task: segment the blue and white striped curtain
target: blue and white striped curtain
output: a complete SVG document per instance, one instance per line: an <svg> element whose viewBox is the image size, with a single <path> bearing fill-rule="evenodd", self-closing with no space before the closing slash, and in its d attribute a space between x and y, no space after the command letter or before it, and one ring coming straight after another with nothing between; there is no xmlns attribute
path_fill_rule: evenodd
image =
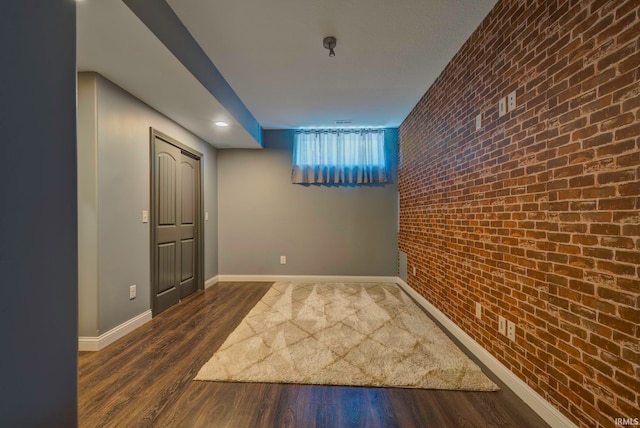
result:
<svg viewBox="0 0 640 428"><path fill-rule="evenodd" d="M384 142L384 130L344 130L307 130L295 132L292 177L292 183L313 184L354 184L387 183L387 169Z"/></svg>

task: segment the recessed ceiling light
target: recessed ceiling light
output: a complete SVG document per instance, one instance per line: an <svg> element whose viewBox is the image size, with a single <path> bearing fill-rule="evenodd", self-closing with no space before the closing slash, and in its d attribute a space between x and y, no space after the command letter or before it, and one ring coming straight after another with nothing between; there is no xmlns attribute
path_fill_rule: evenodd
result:
<svg viewBox="0 0 640 428"><path fill-rule="evenodd" d="M227 127L230 125L226 122L222 121L216 121L215 124L216 126L223 127Z"/></svg>

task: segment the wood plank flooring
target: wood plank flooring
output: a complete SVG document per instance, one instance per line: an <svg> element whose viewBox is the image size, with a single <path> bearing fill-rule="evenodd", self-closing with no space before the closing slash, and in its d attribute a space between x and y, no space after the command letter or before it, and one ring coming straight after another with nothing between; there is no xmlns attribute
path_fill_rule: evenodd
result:
<svg viewBox="0 0 640 428"><path fill-rule="evenodd" d="M150 322L100 352L81 352L79 359L79 421L81 427L379 427L474 427L516 427L520 428L547 427L543 421L487 370L482 368L502 389L498 392L472 392L376 388L240 383L202 382L192 380L198 371L268 289L272 283L219 283L204 291L198 292L156 317Z"/></svg>

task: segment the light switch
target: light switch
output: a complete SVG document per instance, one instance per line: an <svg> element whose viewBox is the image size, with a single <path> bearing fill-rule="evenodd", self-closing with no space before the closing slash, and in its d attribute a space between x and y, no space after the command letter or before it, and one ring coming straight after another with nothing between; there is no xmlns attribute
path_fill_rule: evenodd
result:
<svg viewBox="0 0 640 428"><path fill-rule="evenodd" d="M142 222L144 223L148 223L148 211L144 210L142 212Z"/></svg>
<svg viewBox="0 0 640 428"><path fill-rule="evenodd" d="M504 317L500 316L498 318L498 330L500 334L505 335L506 335L506 320Z"/></svg>
<svg viewBox="0 0 640 428"><path fill-rule="evenodd" d="M207 212L205 212L205 221L208 221L209 219L209 213Z"/></svg>
<svg viewBox="0 0 640 428"><path fill-rule="evenodd" d="M501 117L506 114L507 111L506 98L504 97L499 100L498 107L499 117Z"/></svg>

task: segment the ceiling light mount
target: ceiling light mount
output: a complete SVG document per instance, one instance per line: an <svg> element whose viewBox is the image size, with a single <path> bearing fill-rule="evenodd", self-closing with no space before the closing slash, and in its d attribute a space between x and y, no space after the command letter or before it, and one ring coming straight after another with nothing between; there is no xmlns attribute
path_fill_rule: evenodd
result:
<svg viewBox="0 0 640 428"><path fill-rule="evenodd" d="M336 45L336 38L331 36L323 38L323 44L324 48L329 50L329 57L334 57L335 55L334 49Z"/></svg>

